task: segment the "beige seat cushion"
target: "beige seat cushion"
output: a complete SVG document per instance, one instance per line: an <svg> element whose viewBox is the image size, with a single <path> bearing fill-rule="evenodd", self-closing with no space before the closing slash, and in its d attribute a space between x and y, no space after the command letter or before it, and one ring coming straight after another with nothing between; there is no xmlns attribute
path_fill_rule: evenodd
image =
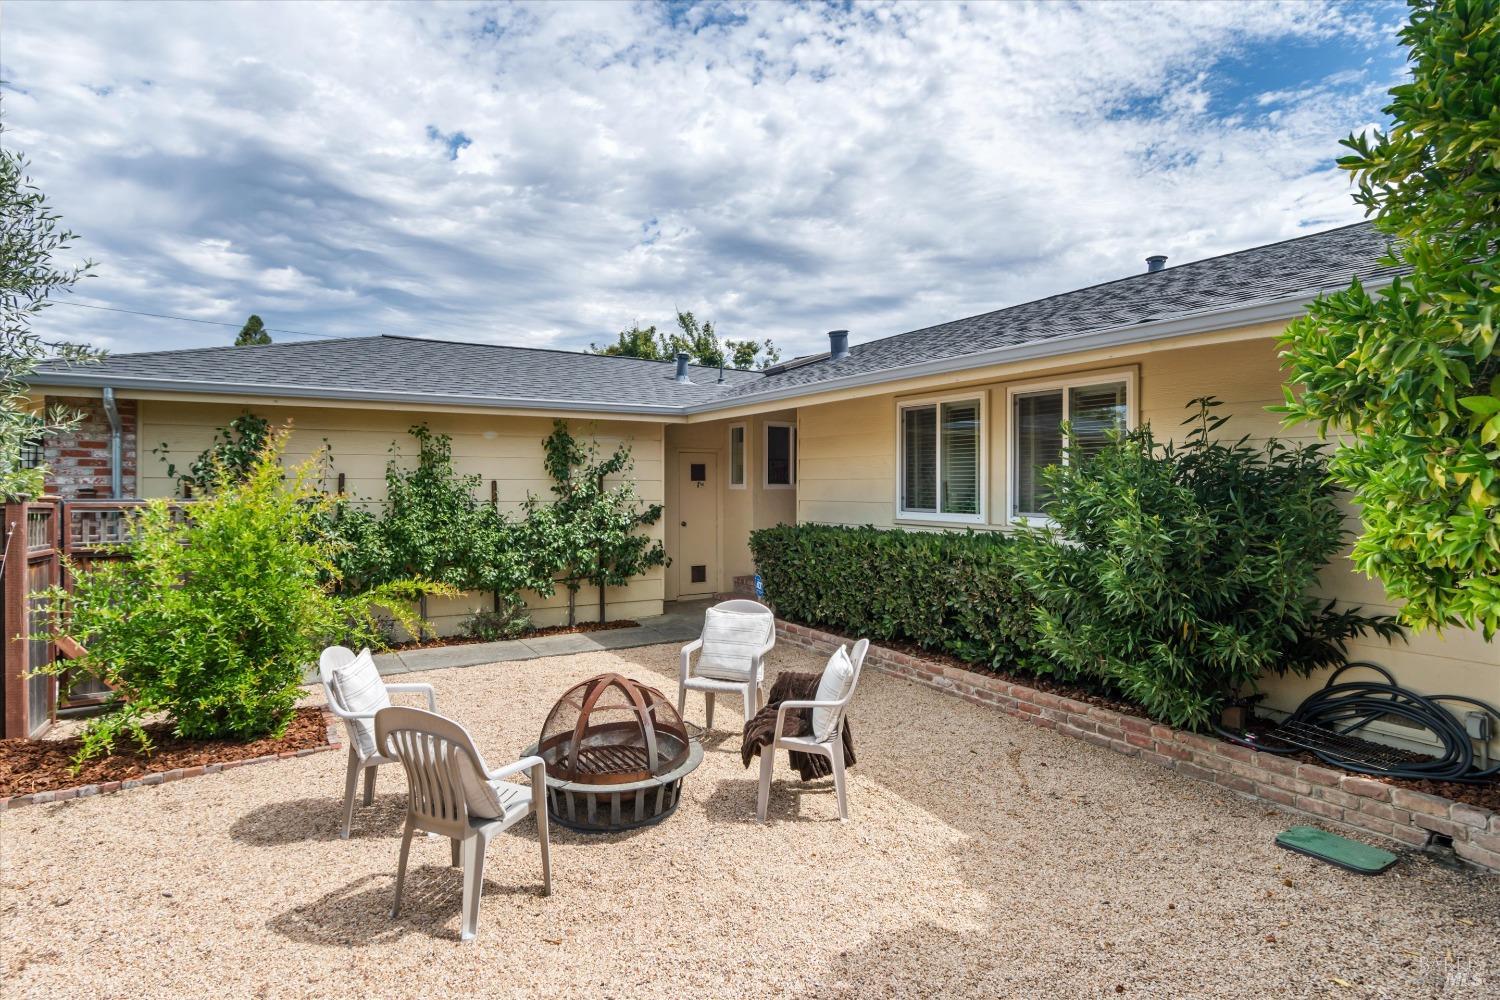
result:
<svg viewBox="0 0 1500 1000"><path fill-rule="evenodd" d="M366 717L346 721L353 733L361 756L368 757L376 753L374 733L374 714L391 703L383 681L368 649L362 649L358 655L348 663L333 669L332 676L335 690L344 710Z"/></svg>
<svg viewBox="0 0 1500 1000"><path fill-rule="evenodd" d="M828 660L818 686L815 698L818 702L843 700L854 681L854 668L846 647L841 645ZM837 708L813 708L812 723L814 737L820 741L828 739L834 728L838 714Z"/></svg>
<svg viewBox="0 0 1500 1000"><path fill-rule="evenodd" d="M769 614L745 613L709 608L705 613L705 624L702 636L703 646L694 671L696 675L717 680L743 683L752 680L753 656L770 642L774 631L774 618Z"/></svg>

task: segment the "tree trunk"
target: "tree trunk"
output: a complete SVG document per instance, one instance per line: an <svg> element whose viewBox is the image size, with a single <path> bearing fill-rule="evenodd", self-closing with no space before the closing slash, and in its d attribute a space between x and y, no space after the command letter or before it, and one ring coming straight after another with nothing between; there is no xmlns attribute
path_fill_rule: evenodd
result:
<svg viewBox="0 0 1500 1000"><path fill-rule="evenodd" d="M570 585L568 589L568 624L570 628L576 626L576 610L575 610L577 590L575 586Z"/></svg>

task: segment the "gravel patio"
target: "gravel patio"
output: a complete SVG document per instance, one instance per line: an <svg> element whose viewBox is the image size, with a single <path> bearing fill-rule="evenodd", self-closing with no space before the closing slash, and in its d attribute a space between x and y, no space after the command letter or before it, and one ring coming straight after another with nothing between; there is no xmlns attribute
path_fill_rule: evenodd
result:
<svg viewBox="0 0 1500 1000"><path fill-rule="evenodd" d="M533 821L527 820L491 846L477 942L458 943L460 878L444 841L416 840L403 916L388 918L405 794L400 768L382 768L375 806L358 811L351 841L337 838L344 753L327 753L0 815L0 971L6 996L552 996L589 997L1482 996L1500 986L1500 881L1410 857L1381 879L1350 875L1274 848L1272 836L1295 820L1227 793L868 669L851 710L859 762L850 772L850 823L839 825L829 782L799 786L782 758L767 827L753 822L756 774L738 760L737 704L726 699L678 813L662 825L625 835L592 837L553 827L554 895L541 898ZM439 709L467 725L494 766L516 758L564 688L595 673L615 669L675 693L677 644L406 674L437 686ZM771 670L821 668L813 655L778 649ZM702 722L702 697L689 697L688 720Z"/></svg>

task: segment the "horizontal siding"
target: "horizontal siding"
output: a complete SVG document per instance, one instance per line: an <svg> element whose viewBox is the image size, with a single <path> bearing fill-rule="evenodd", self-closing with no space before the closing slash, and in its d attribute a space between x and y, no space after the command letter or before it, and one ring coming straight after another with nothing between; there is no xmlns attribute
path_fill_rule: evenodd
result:
<svg viewBox="0 0 1500 1000"><path fill-rule="evenodd" d="M290 420L292 429L284 461L294 466L326 448L330 458L325 488L333 489L339 472L345 475L345 493L372 509L385 499L385 468L392 459L408 469L416 463L417 443L407 431L416 422L412 414L372 410L264 406L251 409L280 427ZM479 500L489 499L491 479L496 482L500 511L516 517L528 496L550 499L552 482L545 474L543 440L553 430L551 418L434 413L426 421L431 430L451 436L455 470L461 475L480 475ZM212 443L217 431L245 411L240 406L153 401L142 401L140 424L142 496L175 496L176 483L165 474L168 459L183 468ZM662 425L619 421L579 421L569 422L574 434L608 453L621 443L630 445L634 464L629 474L644 503L664 503ZM623 588L610 588L608 612L611 618L660 614L665 576L659 567ZM467 616L492 607L489 594L471 594L460 598L429 601L429 617L439 634L454 634ZM567 592L560 587L551 598L527 595L534 623L542 627L566 621ZM597 596L587 587L578 597L578 617L586 622L597 618ZM662 539L665 528L660 521L648 533ZM150 451L167 447L169 458Z"/></svg>
<svg viewBox="0 0 1500 1000"><path fill-rule="evenodd" d="M1263 339L1205 347L1153 352L1108 362L1100 371L1134 366L1138 374L1138 421L1151 424L1163 440L1180 440L1191 428L1182 426L1190 399L1211 394L1223 403L1215 412L1232 418L1223 433L1231 437L1249 435L1252 444L1274 437L1292 444L1318 441L1315 427L1284 427L1280 415L1266 409L1283 401L1282 372L1275 342ZM803 408L800 412L802 478L798 495L798 520L809 523L893 526L897 469L895 427L898 392L875 397ZM1419 692L1464 694L1500 704L1500 646L1469 629L1414 634L1393 644L1374 638L1350 643L1350 658L1372 660L1392 670L1400 680ZM975 389L985 393L989 460L987 515L991 527L1002 525L1007 498L1007 439L1006 381ZM1345 548L1321 573L1317 592L1374 613L1393 613L1395 609L1380 583L1354 571ZM1326 673L1310 679L1270 677L1264 681L1267 706L1288 711L1325 680ZM1357 510L1348 505L1346 527L1355 534L1360 528ZM1025 382L1047 374L1039 370L1015 379Z"/></svg>

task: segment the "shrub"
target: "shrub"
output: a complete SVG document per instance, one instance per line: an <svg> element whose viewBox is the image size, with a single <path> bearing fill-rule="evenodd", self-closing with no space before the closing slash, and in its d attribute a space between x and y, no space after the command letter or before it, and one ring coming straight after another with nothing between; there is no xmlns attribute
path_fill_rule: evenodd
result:
<svg viewBox="0 0 1500 1000"><path fill-rule="evenodd" d="M144 750L150 747L141 725L145 716L165 711L182 737L250 739L285 730L304 672L327 643L380 645L379 614L390 613L406 627L415 628L414 617L402 609L423 592L447 592L448 588L417 580L390 582L357 596L336 597L335 543L316 530L319 513L332 501L311 484L312 461L288 472L278 463L287 433L272 434L262 452L243 474L220 466L211 479L209 494L180 517L163 501L152 501L137 517L126 559L106 561L76 573L73 591L49 590L54 635L68 634L88 648L86 659L74 664L112 685L111 712L88 726L79 760L110 751L118 734L130 732Z"/></svg>
<svg viewBox="0 0 1500 1000"><path fill-rule="evenodd" d="M903 640L995 669L1048 673L1054 668L1037 653L1028 596L1015 582L1010 539L997 533L915 532L803 524L757 530L751 534L751 548L768 597L780 615L809 624L823 625L875 640Z"/></svg>
<svg viewBox="0 0 1500 1000"><path fill-rule="evenodd" d="M1054 498L1046 510L1056 527L1035 529L1018 538L1013 562L1037 605L1035 614L1040 648L1073 673L1100 678L1171 725L1200 728L1217 720L1223 701L1267 673L1304 673L1343 660L1345 639L1369 630L1391 637L1399 631L1390 619L1337 610L1308 595L1319 570L1343 543L1342 515L1316 446L1292 447L1273 441L1259 447L1217 440L1226 419L1213 416L1214 400L1199 399L1183 446L1157 443L1149 426L1123 436L1095 454L1045 472Z"/></svg>
<svg viewBox="0 0 1500 1000"><path fill-rule="evenodd" d="M500 599L500 607L496 610L479 612L464 621L461 626L463 633L469 637L489 641L516 639L530 628L530 622L524 600L514 594Z"/></svg>

